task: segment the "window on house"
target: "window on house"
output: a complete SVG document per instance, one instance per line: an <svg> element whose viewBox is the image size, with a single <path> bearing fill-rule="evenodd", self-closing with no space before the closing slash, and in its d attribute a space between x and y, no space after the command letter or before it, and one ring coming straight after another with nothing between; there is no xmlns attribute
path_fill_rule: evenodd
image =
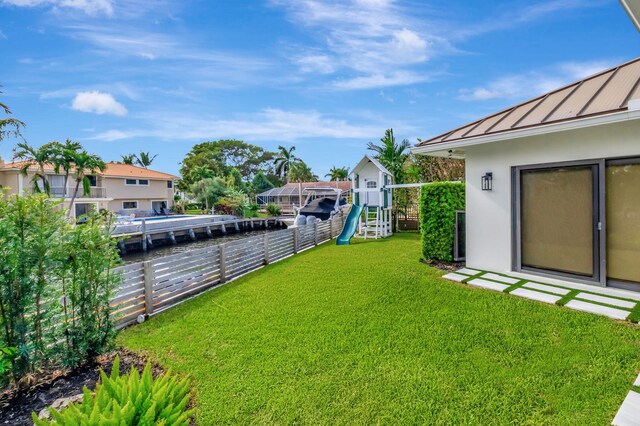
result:
<svg viewBox="0 0 640 426"><path fill-rule="evenodd" d="M366 184L367 189L373 189L377 188L377 182L375 181L367 181Z"/></svg>
<svg viewBox="0 0 640 426"><path fill-rule="evenodd" d="M126 179L125 182L126 185L135 185L137 184L137 180L135 179Z"/></svg>
<svg viewBox="0 0 640 426"><path fill-rule="evenodd" d="M137 209L138 207L138 202L136 201L124 201L123 204L123 209Z"/></svg>
<svg viewBox="0 0 640 426"><path fill-rule="evenodd" d="M91 187L96 187L97 185L97 179L95 175L90 175L86 176L89 182Z"/></svg>
<svg viewBox="0 0 640 426"><path fill-rule="evenodd" d="M167 181L167 187L168 189L172 189L173 187L173 182L171 181Z"/></svg>
<svg viewBox="0 0 640 426"><path fill-rule="evenodd" d="M149 184L149 180L144 179L140 179L139 181L138 179L138 185L148 186Z"/></svg>

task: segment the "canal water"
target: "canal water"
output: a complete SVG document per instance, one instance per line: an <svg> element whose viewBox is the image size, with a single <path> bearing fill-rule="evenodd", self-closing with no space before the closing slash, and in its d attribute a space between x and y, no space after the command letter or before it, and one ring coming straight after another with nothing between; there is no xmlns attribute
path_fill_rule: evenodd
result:
<svg viewBox="0 0 640 426"><path fill-rule="evenodd" d="M283 228L274 227L274 228L255 230L243 231L238 233L231 231L225 235L214 235L213 237L199 236L197 240L193 241L189 240L180 242L174 245L168 241L158 242L154 242L154 247L146 252L141 250L133 251L129 251L125 254L120 254L124 264L128 264L150 260L165 256L186 252L230 241L247 238L270 232L281 230Z"/></svg>

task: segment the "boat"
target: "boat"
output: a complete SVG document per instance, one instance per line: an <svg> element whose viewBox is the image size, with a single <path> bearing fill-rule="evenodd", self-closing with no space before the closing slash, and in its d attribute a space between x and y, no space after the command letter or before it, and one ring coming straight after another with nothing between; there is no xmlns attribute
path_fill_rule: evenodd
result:
<svg viewBox="0 0 640 426"><path fill-rule="evenodd" d="M341 213L343 208L347 207L347 201L342 195L342 189L331 187L315 187L304 189L303 193L307 194L304 204L300 207L294 207L295 217L291 226L292 227L300 226L318 221L328 220Z"/></svg>

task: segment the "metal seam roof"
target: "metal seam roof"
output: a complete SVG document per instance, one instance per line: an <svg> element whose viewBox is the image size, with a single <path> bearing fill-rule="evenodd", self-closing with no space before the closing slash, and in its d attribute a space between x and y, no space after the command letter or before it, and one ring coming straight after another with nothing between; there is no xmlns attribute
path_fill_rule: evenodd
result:
<svg viewBox="0 0 640 426"><path fill-rule="evenodd" d="M640 57L623 64L600 72L577 82L571 83L545 94L531 99L469 123L419 143L415 146L423 146L456 141L475 137L521 129L615 112L627 108L628 101L635 96L640 98ZM621 99L621 103L614 102ZM496 120L493 124L490 120Z"/></svg>

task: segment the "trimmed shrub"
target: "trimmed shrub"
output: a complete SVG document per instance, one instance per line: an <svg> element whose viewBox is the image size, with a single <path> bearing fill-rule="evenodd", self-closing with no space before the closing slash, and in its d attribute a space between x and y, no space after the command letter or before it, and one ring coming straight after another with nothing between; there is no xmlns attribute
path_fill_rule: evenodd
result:
<svg viewBox="0 0 640 426"><path fill-rule="evenodd" d="M266 211L269 215L270 216L279 216L281 213L281 208L278 204L268 203L266 206Z"/></svg>
<svg viewBox="0 0 640 426"><path fill-rule="evenodd" d="M421 187L420 198L420 229L422 236L422 253L425 260L453 261L453 249L455 234L455 210L465 210L465 183L439 182Z"/></svg>
<svg viewBox="0 0 640 426"><path fill-rule="evenodd" d="M115 358L110 377L100 370L101 379L93 393L85 387L82 404L71 404L60 411L50 408L51 420L39 420L35 412L31 415L36 426L61 425L157 425L188 426L193 413L187 409L190 399L188 379L180 380L169 371L163 376L153 379L150 364L147 364L141 376L133 366L128 376L119 376L119 357Z"/></svg>

